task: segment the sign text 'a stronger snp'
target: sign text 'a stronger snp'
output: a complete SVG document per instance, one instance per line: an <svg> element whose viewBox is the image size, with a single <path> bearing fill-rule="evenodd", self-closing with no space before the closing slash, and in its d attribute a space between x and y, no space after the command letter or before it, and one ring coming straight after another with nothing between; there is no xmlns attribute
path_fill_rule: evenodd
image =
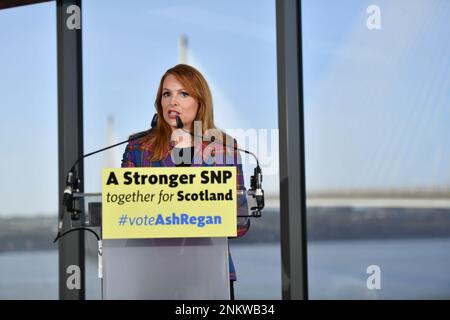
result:
<svg viewBox="0 0 450 320"><path fill-rule="evenodd" d="M171 168L156 167L140 168L103 169L102 209L103 239L162 238L191 237L213 237L236 236L237 231L236 222L237 203L236 198L236 167L193 167L185 168L181 167Z"/></svg>

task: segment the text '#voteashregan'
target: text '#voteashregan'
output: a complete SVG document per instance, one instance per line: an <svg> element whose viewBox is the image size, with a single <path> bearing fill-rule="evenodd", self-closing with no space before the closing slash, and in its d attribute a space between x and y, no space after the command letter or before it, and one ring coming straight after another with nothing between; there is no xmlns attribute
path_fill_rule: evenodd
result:
<svg viewBox="0 0 450 320"><path fill-rule="evenodd" d="M146 215L142 216L135 216L127 214L123 214L119 217L118 222L118 226L123 227L123 226L138 227L148 226L175 225L192 225L201 228L205 227L207 225L217 225L222 224L222 217L209 215L205 216L193 216L186 213L177 214L172 212L172 215L166 216L159 214L155 216L150 216Z"/></svg>

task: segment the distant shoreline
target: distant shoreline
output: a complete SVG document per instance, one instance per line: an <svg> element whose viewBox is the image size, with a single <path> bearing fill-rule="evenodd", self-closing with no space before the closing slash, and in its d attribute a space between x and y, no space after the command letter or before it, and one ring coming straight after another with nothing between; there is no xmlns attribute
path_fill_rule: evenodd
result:
<svg viewBox="0 0 450 320"><path fill-rule="evenodd" d="M323 208L309 207L307 218L308 227L307 231L308 241L314 242L321 241L362 240L450 238L450 209L419 209L373 208ZM57 244L51 243L57 231L56 217L19 217L17 218L0 218L0 253L19 251L52 250L58 248ZM280 238L279 209L264 209L262 218L252 218L250 229L243 237L236 239L230 239L230 245L235 245L259 243L278 243ZM97 242L87 234L86 239L86 248L95 248Z"/></svg>

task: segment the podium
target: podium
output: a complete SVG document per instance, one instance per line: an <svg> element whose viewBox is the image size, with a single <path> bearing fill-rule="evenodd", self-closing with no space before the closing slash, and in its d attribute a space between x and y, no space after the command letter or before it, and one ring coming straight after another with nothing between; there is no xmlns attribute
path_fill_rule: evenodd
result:
<svg viewBox="0 0 450 320"><path fill-rule="evenodd" d="M218 299L225 300L230 299L229 291L228 258L228 244L226 238L174 238L170 239L142 239L120 240L106 240L103 247L104 273L103 299L167 299L171 300L192 299Z"/></svg>
<svg viewBox="0 0 450 320"><path fill-rule="evenodd" d="M106 300L113 299L132 299L205 300L209 299L230 300L229 280L228 241L226 237L211 238L206 238L121 239L102 240L102 249L99 254L101 275L101 298ZM87 227L91 229L98 229L101 236L101 193L75 193L74 198L80 213L79 226ZM246 202L244 200L245 207L240 212L248 213Z"/></svg>

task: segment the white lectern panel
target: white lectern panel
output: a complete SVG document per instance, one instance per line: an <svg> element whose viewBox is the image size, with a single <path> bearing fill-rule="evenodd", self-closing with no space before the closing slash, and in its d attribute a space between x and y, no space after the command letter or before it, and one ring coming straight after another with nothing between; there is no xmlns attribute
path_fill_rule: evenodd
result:
<svg viewBox="0 0 450 320"><path fill-rule="evenodd" d="M230 299L229 290L228 247L227 238L174 238L170 239L141 239L119 240L103 240L103 299L109 299L209 299Z"/></svg>

